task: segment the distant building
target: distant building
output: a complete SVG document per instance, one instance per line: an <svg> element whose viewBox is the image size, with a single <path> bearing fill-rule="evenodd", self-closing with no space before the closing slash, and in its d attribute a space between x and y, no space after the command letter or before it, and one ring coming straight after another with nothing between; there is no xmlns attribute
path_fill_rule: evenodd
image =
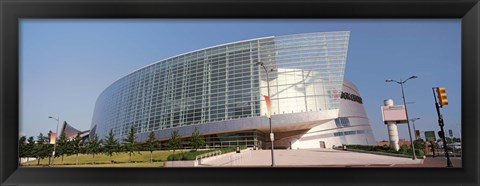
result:
<svg viewBox="0 0 480 186"><path fill-rule="evenodd" d="M60 137L62 133L65 133L65 136L70 140L76 137L78 133L79 135L80 133L80 137L84 140L88 139L90 130L81 131L75 128L69 124L65 121L64 122L58 135L57 136L58 139Z"/></svg>
<svg viewBox="0 0 480 186"><path fill-rule="evenodd" d="M136 128L136 134L138 141L145 141L152 130L160 141L167 140L170 136L172 131L177 130L182 138L188 138L196 127L206 139L206 144L210 147L220 147L242 145L269 148L269 124L267 116L268 112L264 96L268 95L267 80L270 86L272 123L275 136L275 147L280 148L329 148L345 144L376 144L360 93L354 84L344 79L345 66L350 35L350 31L337 31L266 37L224 44L190 52L159 61L130 73L116 81L103 91L97 100L91 126L91 136L96 135L104 139L110 130L119 138L124 138L132 125ZM277 69L267 75L263 68L256 64L261 61L266 67Z"/></svg>
<svg viewBox="0 0 480 186"><path fill-rule="evenodd" d="M405 139L399 139L399 146L406 145L410 147L411 146L411 142ZM383 140L381 141L376 143L376 145L380 146L384 146L385 145L389 146L390 142L389 144L389 141Z"/></svg>

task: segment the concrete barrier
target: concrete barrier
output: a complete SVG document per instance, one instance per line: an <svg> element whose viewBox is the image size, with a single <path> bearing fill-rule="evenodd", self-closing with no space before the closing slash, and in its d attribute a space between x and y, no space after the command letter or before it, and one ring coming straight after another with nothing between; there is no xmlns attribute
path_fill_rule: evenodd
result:
<svg viewBox="0 0 480 186"><path fill-rule="evenodd" d="M195 160L191 160L187 161L166 161L164 165L166 167L193 167L198 166L198 162Z"/></svg>
<svg viewBox="0 0 480 186"><path fill-rule="evenodd" d="M27 162L27 158L21 158L20 162L21 160L21 163L23 163ZM30 157L29 156L28 161L32 161L37 159L33 157Z"/></svg>

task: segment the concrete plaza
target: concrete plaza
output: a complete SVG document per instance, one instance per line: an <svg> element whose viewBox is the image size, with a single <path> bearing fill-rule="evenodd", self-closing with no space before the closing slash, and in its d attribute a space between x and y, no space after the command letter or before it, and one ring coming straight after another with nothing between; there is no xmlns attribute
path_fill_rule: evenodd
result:
<svg viewBox="0 0 480 186"><path fill-rule="evenodd" d="M275 166L285 167L294 166L301 167L316 166L333 167L338 166L342 167L349 166L392 166L404 164L412 165L417 164L421 166L424 160L422 159L413 160L410 158L395 157L355 152L327 149L299 149L295 150L274 150ZM253 167L258 166L263 167L271 165L271 150L245 150L240 153L236 153L224 156L223 157L203 162L198 166L211 167L225 166L244 167Z"/></svg>

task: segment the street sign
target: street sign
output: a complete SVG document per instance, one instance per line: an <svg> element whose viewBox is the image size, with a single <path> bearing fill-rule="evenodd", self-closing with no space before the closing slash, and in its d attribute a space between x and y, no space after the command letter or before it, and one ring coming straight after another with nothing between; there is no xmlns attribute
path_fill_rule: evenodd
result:
<svg viewBox="0 0 480 186"><path fill-rule="evenodd" d="M436 141L435 131L425 131L425 135L426 141Z"/></svg>
<svg viewBox="0 0 480 186"><path fill-rule="evenodd" d="M450 128L449 130L449 135L452 139L453 135L453 132Z"/></svg>

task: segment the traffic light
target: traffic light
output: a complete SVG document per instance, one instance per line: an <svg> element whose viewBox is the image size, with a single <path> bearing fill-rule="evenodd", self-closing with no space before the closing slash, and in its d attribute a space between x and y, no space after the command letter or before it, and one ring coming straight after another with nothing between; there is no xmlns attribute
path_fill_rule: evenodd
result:
<svg viewBox="0 0 480 186"><path fill-rule="evenodd" d="M440 138L444 138L444 133L442 131L438 131L438 135Z"/></svg>
<svg viewBox="0 0 480 186"><path fill-rule="evenodd" d="M439 101L440 107L443 107L444 105L448 105L448 102L445 88L441 87L437 87L436 92L437 90L437 94Z"/></svg>

